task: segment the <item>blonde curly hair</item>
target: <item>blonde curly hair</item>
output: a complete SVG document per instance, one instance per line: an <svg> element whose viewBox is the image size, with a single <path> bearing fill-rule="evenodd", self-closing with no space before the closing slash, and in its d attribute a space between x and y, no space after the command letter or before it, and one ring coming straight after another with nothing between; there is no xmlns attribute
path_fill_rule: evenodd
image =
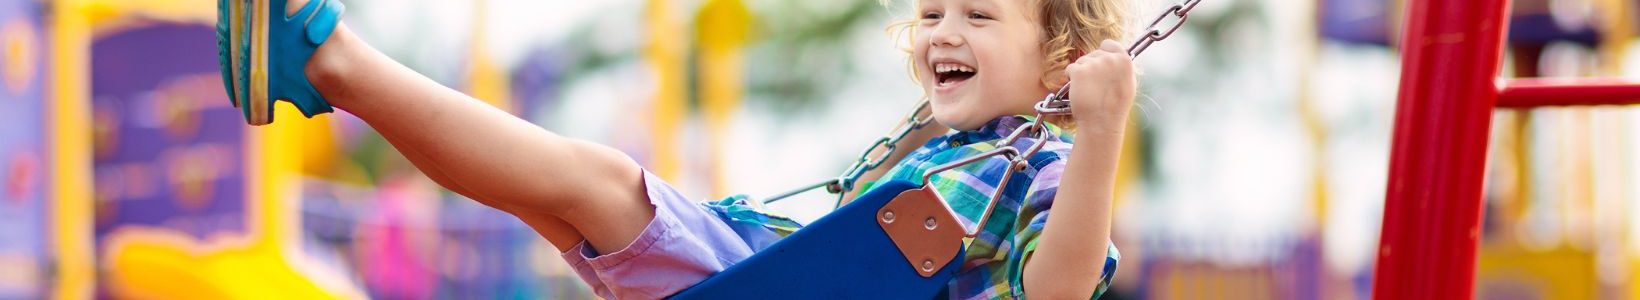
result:
<svg viewBox="0 0 1640 300"><path fill-rule="evenodd" d="M1065 80L1064 69L1078 58L1094 49L1105 39L1114 40L1125 44L1128 40L1127 29L1131 21L1129 0L1019 0L1035 7L1036 17L1044 37L1040 48L1046 54L1044 60L1045 72L1041 78L1042 85L1051 91L1058 89ZM895 21L888 28L894 39L904 43L899 48L907 54L912 53L913 33L917 19ZM1071 119L1067 117L1046 120L1068 128L1074 127ZM912 79L917 81L914 61L908 59L907 63ZM891 5L894 0L882 0L878 2L886 7Z"/></svg>

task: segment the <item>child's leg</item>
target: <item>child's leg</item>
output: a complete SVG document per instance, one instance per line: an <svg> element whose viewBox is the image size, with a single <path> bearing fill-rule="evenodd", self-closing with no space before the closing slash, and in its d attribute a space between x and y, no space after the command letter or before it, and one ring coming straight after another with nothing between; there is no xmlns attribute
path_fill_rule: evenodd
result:
<svg viewBox="0 0 1640 300"><path fill-rule="evenodd" d="M390 144L409 160L414 165L436 183L456 193L494 208L511 212L512 208L503 208L507 204L480 197L451 179L435 166L431 164L431 160L422 155L413 148L402 146L394 142L401 139L397 137L386 137ZM569 250L577 242L585 239L571 225L555 216L545 215L517 214L519 218L553 244L561 252Z"/></svg>
<svg viewBox="0 0 1640 300"><path fill-rule="evenodd" d="M622 249L640 233L655 213L645 194L640 167L623 154L607 147L561 137L477 100L443 86L395 62L358 39L346 26L340 26L315 53L307 68L308 77L331 104L362 118L418 166L442 185L520 217L562 250L584 239L601 252Z"/></svg>

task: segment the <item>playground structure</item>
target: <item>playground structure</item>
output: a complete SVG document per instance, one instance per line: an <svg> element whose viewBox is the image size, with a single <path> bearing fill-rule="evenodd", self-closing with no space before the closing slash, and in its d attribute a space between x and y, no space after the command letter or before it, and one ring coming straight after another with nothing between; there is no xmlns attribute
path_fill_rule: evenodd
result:
<svg viewBox="0 0 1640 300"><path fill-rule="evenodd" d="M1640 84L1604 79L1548 80L1522 79L1499 80L1504 43L1509 24L1509 0L1455 2L1449 1L1409 0L1402 46L1402 70L1389 178L1373 293L1376 299L1474 299L1476 250L1480 242L1483 185L1485 178L1488 138L1494 109L1500 108L1524 109L1562 105L1623 105L1640 103Z"/></svg>

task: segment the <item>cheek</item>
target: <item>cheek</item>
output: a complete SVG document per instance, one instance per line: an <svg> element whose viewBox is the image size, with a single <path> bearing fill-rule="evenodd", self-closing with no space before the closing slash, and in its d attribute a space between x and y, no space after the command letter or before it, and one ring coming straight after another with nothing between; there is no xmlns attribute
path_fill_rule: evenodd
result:
<svg viewBox="0 0 1640 300"><path fill-rule="evenodd" d="M910 71L914 77L920 84L927 85L930 83L930 74L927 74L929 68L926 64L927 48L926 43L920 43L916 40L912 40L919 46L914 46L913 50L908 58L909 61Z"/></svg>
<svg viewBox="0 0 1640 300"><path fill-rule="evenodd" d="M1041 80L1045 75L1045 54L1041 51L1039 43L1023 43L1015 44L1016 47L1010 49L1014 58L1011 64L1014 70L1019 77L1019 83L1027 85L1041 85Z"/></svg>
<svg viewBox="0 0 1640 300"><path fill-rule="evenodd" d="M1032 51L1015 47L1000 47L989 50L982 54L976 52L977 56L987 58L982 64L988 66L986 74L994 74L997 78L989 79L990 85L1006 90L1012 90L1029 87L1031 85L1039 85L1042 74L1041 58Z"/></svg>
<svg viewBox="0 0 1640 300"><path fill-rule="evenodd" d="M985 73L989 76L994 76L984 82L986 98L995 99L1026 100L1034 100L1046 93L1043 81L1045 69L1042 64L1044 60L1034 51L1013 47L992 49L988 55L991 60L987 65L991 66Z"/></svg>
<svg viewBox="0 0 1640 300"><path fill-rule="evenodd" d="M1041 51L1040 46L1041 42L1026 42L1017 44L1010 49L1013 53L1015 59L1013 63L1016 69L1029 75L1030 79L1035 81L1041 78L1045 69L1045 54Z"/></svg>

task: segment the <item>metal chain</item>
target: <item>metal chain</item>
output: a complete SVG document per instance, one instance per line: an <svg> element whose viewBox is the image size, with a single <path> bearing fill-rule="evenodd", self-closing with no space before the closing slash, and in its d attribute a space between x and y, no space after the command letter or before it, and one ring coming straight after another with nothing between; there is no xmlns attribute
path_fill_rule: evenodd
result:
<svg viewBox="0 0 1640 300"><path fill-rule="evenodd" d="M928 99L921 100L914 110L903 119L897 130L877 139L865 149L855 161L839 176L766 198L763 203L773 203L797 194L818 188L824 187L828 193L838 195L838 206L847 191L852 191L859 178L866 173L879 167L897 150L898 143L912 132L923 128L933 122L932 112L928 113L924 116L924 112L930 112L930 104ZM884 151L878 152L879 148ZM873 157L874 152L878 155Z"/></svg>
<svg viewBox="0 0 1640 300"><path fill-rule="evenodd" d="M1184 0L1183 2L1170 6L1149 23L1146 29L1128 49L1130 57L1136 58L1146 50L1154 43L1168 38L1179 29L1180 29L1188 18L1189 13L1199 4L1201 0ZM1050 94L1046 99L1037 105L1037 111L1042 111L1046 109L1052 111L1063 110L1063 114L1069 114L1069 82L1055 92ZM1161 26L1170 16L1174 17L1172 23L1166 26Z"/></svg>
<svg viewBox="0 0 1640 300"><path fill-rule="evenodd" d="M1012 172L1027 167L1027 159L1043 148L1051 138L1044 125L1044 117L1051 116L1071 115L1069 82L1034 105L1037 114L1033 121L1018 128L1006 138L996 143L997 149L935 167L925 172L923 180L925 186L933 175L994 156L1004 156L1012 165L998 184L979 223L966 233L971 237L979 228L983 228ZM837 195L837 206L841 205L843 196L854 189L857 180L866 173L881 166L896 149L898 143L911 132L922 128L933 121L932 115L918 118L923 112L929 110L929 102L925 98L903 121L899 129L878 139L863 151L859 158L838 177L813 184L767 198L763 203L773 203L803 192L823 187L830 193ZM1182 27L1190 13L1202 0L1185 0L1180 3L1172 5L1154 19L1128 50L1130 57L1136 58L1154 43L1166 39ZM1012 145L1028 133L1034 134L1037 140L1024 152ZM1158 26L1173 16L1174 22L1165 26ZM871 155L879 149L884 149L876 158Z"/></svg>

